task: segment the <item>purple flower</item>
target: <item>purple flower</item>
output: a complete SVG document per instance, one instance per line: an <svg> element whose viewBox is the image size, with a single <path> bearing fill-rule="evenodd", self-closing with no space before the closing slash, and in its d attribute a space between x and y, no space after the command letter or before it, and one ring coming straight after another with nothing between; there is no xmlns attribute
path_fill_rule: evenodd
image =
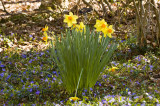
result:
<svg viewBox="0 0 160 106"><path fill-rule="evenodd" d="M0 65L2 63L0 60Z"/></svg>
<svg viewBox="0 0 160 106"><path fill-rule="evenodd" d="M45 55L44 54L44 52L41 52L39 56Z"/></svg>
<svg viewBox="0 0 160 106"><path fill-rule="evenodd" d="M50 74L47 75L49 78L52 77Z"/></svg>
<svg viewBox="0 0 160 106"><path fill-rule="evenodd" d="M35 82L33 81L29 82L32 84Z"/></svg>
<svg viewBox="0 0 160 106"><path fill-rule="evenodd" d="M29 60L29 63L32 63L33 60L31 60L33 59Z"/></svg>
<svg viewBox="0 0 160 106"><path fill-rule="evenodd" d="M1 68L2 66L2 68L6 66L2 64L3 65L0 65Z"/></svg>
<svg viewBox="0 0 160 106"><path fill-rule="evenodd" d="M141 68L144 70L145 70L146 66L146 65Z"/></svg>
<svg viewBox="0 0 160 106"><path fill-rule="evenodd" d="M7 80L12 76L10 75L8 75L6 79Z"/></svg>
<svg viewBox="0 0 160 106"><path fill-rule="evenodd" d="M87 89L84 89L84 92L87 92Z"/></svg>
<svg viewBox="0 0 160 106"><path fill-rule="evenodd" d="M6 71L5 68L2 68L2 71Z"/></svg>
<svg viewBox="0 0 160 106"><path fill-rule="evenodd" d="M48 82L48 79L46 77L45 82Z"/></svg>
<svg viewBox="0 0 160 106"><path fill-rule="evenodd" d="M151 65L149 65L150 69L150 71L153 71L153 66Z"/></svg>
<svg viewBox="0 0 160 106"><path fill-rule="evenodd" d="M140 98L139 97L139 96L135 96L134 99Z"/></svg>
<svg viewBox="0 0 160 106"><path fill-rule="evenodd" d="M140 83L137 81L136 82L139 86Z"/></svg>
<svg viewBox="0 0 160 106"><path fill-rule="evenodd" d="M28 36L31 38L34 36L30 35Z"/></svg>
<svg viewBox="0 0 160 106"><path fill-rule="evenodd" d="M23 54L22 53L22 58L26 58L27 56Z"/></svg>
<svg viewBox="0 0 160 106"><path fill-rule="evenodd" d="M53 80L55 81L56 79L54 76Z"/></svg>
<svg viewBox="0 0 160 106"><path fill-rule="evenodd" d="M37 91L36 94L39 95L40 93L40 91Z"/></svg>
<svg viewBox="0 0 160 106"><path fill-rule="evenodd" d="M85 96L85 93L82 93L82 96Z"/></svg>
<svg viewBox="0 0 160 106"><path fill-rule="evenodd" d="M0 76L3 77L4 75L4 73L1 73Z"/></svg>
<svg viewBox="0 0 160 106"><path fill-rule="evenodd" d="M32 92L34 90L32 88L28 91Z"/></svg>
<svg viewBox="0 0 160 106"><path fill-rule="evenodd" d="M107 104L107 101L106 100L102 100L103 105L104 104Z"/></svg>

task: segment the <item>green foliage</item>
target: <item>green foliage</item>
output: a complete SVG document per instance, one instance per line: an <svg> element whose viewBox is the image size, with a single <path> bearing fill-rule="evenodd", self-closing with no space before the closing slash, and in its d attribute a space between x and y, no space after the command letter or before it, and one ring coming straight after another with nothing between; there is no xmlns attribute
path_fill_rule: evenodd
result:
<svg viewBox="0 0 160 106"><path fill-rule="evenodd" d="M89 89L89 88L94 86L96 82L98 77L103 70L105 66L109 61L114 51L117 47L117 45L112 43L109 47L110 38L106 38L102 37L101 42L100 41L99 37L100 33L95 33L94 31L90 32L90 30L88 26L85 33L85 30L83 33L75 31L75 30L70 31L66 30L66 37L62 34L61 38L62 38L60 42L57 38L54 48L52 43L52 53L58 66L62 80L63 83L67 90L71 93L75 91L77 86L81 71L82 69L83 71L80 82L79 83L79 89L83 89L84 88Z"/></svg>

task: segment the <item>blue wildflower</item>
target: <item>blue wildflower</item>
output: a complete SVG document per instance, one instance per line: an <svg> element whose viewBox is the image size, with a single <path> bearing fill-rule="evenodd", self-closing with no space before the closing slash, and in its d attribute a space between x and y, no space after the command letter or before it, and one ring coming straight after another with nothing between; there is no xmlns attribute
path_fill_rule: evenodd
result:
<svg viewBox="0 0 160 106"><path fill-rule="evenodd" d="M39 95L40 93L41 92L37 90L36 94Z"/></svg>
<svg viewBox="0 0 160 106"><path fill-rule="evenodd" d="M46 77L45 82L48 82L48 79Z"/></svg>
<svg viewBox="0 0 160 106"><path fill-rule="evenodd" d="M52 77L50 74L47 75L49 78Z"/></svg>
<svg viewBox="0 0 160 106"><path fill-rule="evenodd" d="M29 82L32 84L35 82L33 81Z"/></svg>
<svg viewBox="0 0 160 106"><path fill-rule="evenodd" d="M32 92L33 90L31 87L29 91Z"/></svg>
<svg viewBox="0 0 160 106"><path fill-rule="evenodd" d="M104 104L107 104L107 101L106 100L102 100L103 105Z"/></svg>
<svg viewBox="0 0 160 106"><path fill-rule="evenodd" d="M151 65L149 65L150 69L150 71L153 71L153 66Z"/></svg>
<svg viewBox="0 0 160 106"><path fill-rule="evenodd" d="M2 68L2 71L6 71L5 68Z"/></svg>
<svg viewBox="0 0 160 106"><path fill-rule="evenodd" d="M30 35L28 36L31 38L34 36Z"/></svg>
<svg viewBox="0 0 160 106"><path fill-rule="evenodd" d="M32 59L28 61L30 62L28 63L32 63L33 59Z"/></svg>
<svg viewBox="0 0 160 106"><path fill-rule="evenodd" d="M24 54L22 54L22 58L26 58L27 56Z"/></svg>
<svg viewBox="0 0 160 106"><path fill-rule="evenodd" d="M2 67L2 68L6 66L2 64L1 63L0 67Z"/></svg>

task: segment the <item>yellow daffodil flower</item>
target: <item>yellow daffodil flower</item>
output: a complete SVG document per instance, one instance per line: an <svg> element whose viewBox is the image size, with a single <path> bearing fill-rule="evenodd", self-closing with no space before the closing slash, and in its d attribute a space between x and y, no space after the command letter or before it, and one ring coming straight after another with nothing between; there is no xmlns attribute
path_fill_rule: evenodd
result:
<svg viewBox="0 0 160 106"><path fill-rule="evenodd" d="M43 41L47 41L49 39L47 38L49 37L46 36L42 37L42 39Z"/></svg>
<svg viewBox="0 0 160 106"><path fill-rule="evenodd" d="M80 21L80 24L75 26L77 27L76 30L78 31L83 32L83 29L85 32L85 26L82 21L81 23Z"/></svg>
<svg viewBox="0 0 160 106"><path fill-rule="evenodd" d="M48 26L45 26L45 28L42 28L42 31L48 31Z"/></svg>
<svg viewBox="0 0 160 106"><path fill-rule="evenodd" d="M116 67L113 67L108 70L114 72L115 72L116 69L120 69Z"/></svg>
<svg viewBox="0 0 160 106"><path fill-rule="evenodd" d="M114 30L112 27L114 26L110 25L109 27L102 31L104 35L104 37L108 36L108 37L112 38L111 34L115 31Z"/></svg>
<svg viewBox="0 0 160 106"><path fill-rule="evenodd" d="M71 30L72 30L77 27L77 24L73 24Z"/></svg>
<svg viewBox="0 0 160 106"><path fill-rule="evenodd" d="M107 21L106 23L104 19L100 20L96 20L96 24L93 26L97 29L95 30L99 32L105 30L108 26Z"/></svg>
<svg viewBox="0 0 160 106"><path fill-rule="evenodd" d="M76 19L78 19L78 16L72 14L74 13L70 12L69 15L65 15L65 17L64 22L68 24L68 27L71 27L72 25L77 23Z"/></svg>
<svg viewBox="0 0 160 106"><path fill-rule="evenodd" d="M75 101L80 100L80 98L76 97L71 97L68 99Z"/></svg>

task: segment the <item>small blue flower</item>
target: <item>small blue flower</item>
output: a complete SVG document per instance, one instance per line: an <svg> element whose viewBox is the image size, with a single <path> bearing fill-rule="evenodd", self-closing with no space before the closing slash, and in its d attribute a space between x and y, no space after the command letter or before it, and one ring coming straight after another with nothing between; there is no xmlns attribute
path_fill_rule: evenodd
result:
<svg viewBox="0 0 160 106"><path fill-rule="evenodd" d="M29 60L29 63L32 63L33 60L31 60L33 59Z"/></svg>
<svg viewBox="0 0 160 106"><path fill-rule="evenodd" d="M85 93L82 93L82 96L85 96Z"/></svg>
<svg viewBox="0 0 160 106"><path fill-rule="evenodd" d="M31 38L34 36L30 35L28 36Z"/></svg>
<svg viewBox="0 0 160 106"><path fill-rule="evenodd" d="M52 77L50 74L47 75L49 78Z"/></svg>
<svg viewBox="0 0 160 106"><path fill-rule="evenodd" d="M10 75L8 75L6 79L7 80L12 76Z"/></svg>
<svg viewBox="0 0 160 106"><path fill-rule="evenodd" d="M6 71L5 68L2 68L2 71Z"/></svg>
<svg viewBox="0 0 160 106"><path fill-rule="evenodd" d="M92 90L94 89L90 88L91 91L94 91Z"/></svg>
<svg viewBox="0 0 160 106"><path fill-rule="evenodd" d="M2 67L2 68L6 66L2 64L1 63L0 67Z"/></svg>
<svg viewBox="0 0 160 106"><path fill-rule="evenodd" d="M48 82L48 79L46 77L45 82Z"/></svg>
<svg viewBox="0 0 160 106"><path fill-rule="evenodd" d="M3 77L4 75L4 73L1 73L0 76Z"/></svg>
<svg viewBox="0 0 160 106"><path fill-rule="evenodd" d="M22 54L22 58L26 58L27 56L24 54Z"/></svg>
<svg viewBox="0 0 160 106"><path fill-rule="evenodd" d="M53 77L53 81L57 80L55 79L57 78Z"/></svg>
<svg viewBox="0 0 160 106"><path fill-rule="evenodd" d="M33 90L31 87L29 91L32 92Z"/></svg>
<svg viewBox="0 0 160 106"><path fill-rule="evenodd" d="M106 100L102 100L103 105L104 104L107 104L107 101Z"/></svg>
<svg viewBox="0 0 160 106"><path fill-rule="evenodd" d="M29 82L32 84L35 82L33 81Z"/></svg>
<svg viewBox="0 0 160 106"><path fill-rule="evenodd" d="M153 66L151 65L149 65L150 69L150 71L153 71Z"/></svg>
<svg viewBox="0 0 160 106"><path fill-rule="evenodd" d="M84 89L84 92L87 92L87 89Z"/></svg>
<svg viewBox="0 0 160 106"><path fill-rule="evenodd" d="M41 92L37 90L36 94L39 95L40 93Z"/></svg>

